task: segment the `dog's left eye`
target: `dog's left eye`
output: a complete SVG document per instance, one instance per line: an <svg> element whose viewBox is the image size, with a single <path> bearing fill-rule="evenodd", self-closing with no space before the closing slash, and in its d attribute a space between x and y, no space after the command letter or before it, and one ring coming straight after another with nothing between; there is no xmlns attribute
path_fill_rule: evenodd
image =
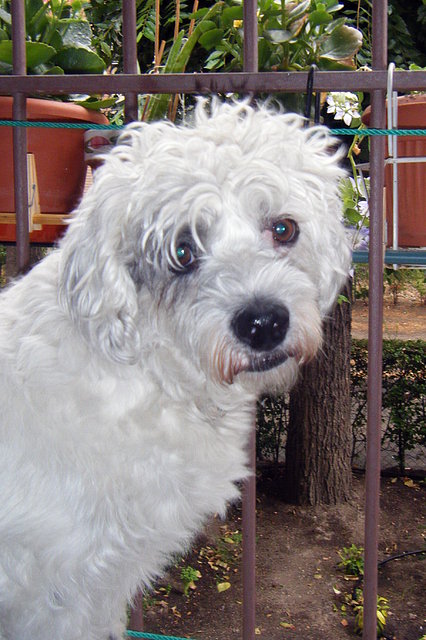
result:
<svg viewBox="0 0 426 640"><path fill-rule="evenodd" d="M275 241L281 244L288 244L293 242L296 240L299 233L299 228L296 222L289 218L284 218L277 221L273 224L272 231L274 241Z"/></svg>
<svg viewBox="0 0 426 640"><path fill-rule="evenodd" d="M176 256L179 263L182 267L186 268L192 265L195 261L195 257L191 248L189 244L183 243L177 247L176 252Z"/></svg>

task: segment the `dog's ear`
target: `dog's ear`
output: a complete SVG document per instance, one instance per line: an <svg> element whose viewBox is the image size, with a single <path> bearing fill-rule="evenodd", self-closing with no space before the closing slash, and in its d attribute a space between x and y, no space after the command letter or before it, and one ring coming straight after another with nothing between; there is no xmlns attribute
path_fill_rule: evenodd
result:
<svg viewBox="0 0 426 640"><path fill-rule="evenodd" d="M302 129L305 137L306 151L302 157L302 166L314 188L315 193L311 200L314 206L314 219L311 225L311 248L316 268L316 276L318 284L319 302L320 309L323 316L328 315L335 303L337 298L349 276L351 263L351 250L349 240L343 224L343 208L340 191L341 179L346 176L346 171L342 167L342 161L345 155L345 149L332 138L324 127L314 127L310 129Z"/></svg>
<svg viewBox="0 0 426 640"><path fill-rule="evenodd" d="M108 193L108 184L106 184L107 192L101 193L101 187L92 187L92 191L85 197L60 246L59 301L91 347L99 351L113 361L125 364L133 364L138 360L140 345L140 337L137 325L138 308L136 288L126 265L122 248L123 240L124 215L120 213L125 205L112 193Z"/></svg>
<svg viewBox="0 0 426 640"><path fill-rule="evenodd" d="M351 252L343 226L336 218L333 225L330 229L325 229L325 224L322 231L325 248L322 252L318 252L317 270L319 297L319 304L321 313L324 317L328 315L334 306L338 296L341 292L350 275L351 256Z"/></svg>

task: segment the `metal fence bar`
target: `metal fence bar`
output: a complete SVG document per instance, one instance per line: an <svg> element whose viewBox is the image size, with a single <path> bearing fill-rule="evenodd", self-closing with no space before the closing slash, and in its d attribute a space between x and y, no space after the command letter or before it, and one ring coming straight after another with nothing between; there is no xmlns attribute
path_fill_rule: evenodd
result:
<svg viewBox="0 0 426 640"><path fill-rule="evenodd" d="M122 0L122 22L123 44L123 69L125 74L137 74L138 70L137 53L136 12L136 2L133 0ZM130 611L129 620L129 628L137 632L142 632L144 628L143 603L143 592L139 591L134 598ZM125 94L125 121L130 122L138 119L138 96L137 92L128 90Z"/></svg>
<svg viewBox="0 0 426 640"><path fill-rule="evenodd" d="M122 0L122 19L123 41L123 65L124 73L129 74L137 74L138 69L137 56L136 9L136 3L132 0ZM136 91L128 91L125 94L125 121L128 122L138 119L138 95Z"/></svg>
<svg viewBox="0 0 426 640"><path fill-rule="evenodd" d="M27 143L27 130L23 127L13 129L14 190L16 223L17 252L16 256L18 273L23 273L29 267L30 253L28 209ZM12 0L11 8L12 16L13 60L13 73L19 75L26 75L25 22L25 6L22 0ZM12 114L14 120L26 120L26 96L21 92L13 92L13 107Z"/></svg>
<svg viewBox="0 0 426 640"><path fill-rule="evenodd" d="M375 640L377 636L378 539L379 533L380 458L381 436L382 380L383 325L383 241L384 237L383 208L385 138L374 136L371 142L370 161L371 176L370 211L369 301L368 360L368 387L366 477L364 591L363 640ZM374 0L372 9L373 57L373 69L387 69L387 0ZM372 111L371 116L371 126L377 128L385 127L385 92L382 88L371 92Z"/></svg>
<svg viewBox="0 0 426 640"><path fill-rule="evenodd" d="M107 94L136 92L140 94L153 93L246 93L273 93L277 92L306 93L308 72L237 72L223 73L145 74L82 75L42 76L0 76L0 96L18 92L33 94L105 93ZM369 92L380 89L385 90L387 83L387 70L374 70L369 72L343 71L316 71L313 83L313 91L327 91L344 90ZM426 71L399 71L394 73L394 89L400 92L406 92L412 90L426 90Z"/></svg>
<svg viewBox="0 0 426 640"><path fill-rule="evenodd" d="M256 624L256 416L256 410L253 406L253 424L250 436L249 446L250 466L252 473L244 484L242 511L243 555L243 609L242 634L243 640L254 640ZM243 7L243 27L244 31L243 54L243 66L244 72L256 73L258 69L258 45L257 0L244 0Z"/></svg>

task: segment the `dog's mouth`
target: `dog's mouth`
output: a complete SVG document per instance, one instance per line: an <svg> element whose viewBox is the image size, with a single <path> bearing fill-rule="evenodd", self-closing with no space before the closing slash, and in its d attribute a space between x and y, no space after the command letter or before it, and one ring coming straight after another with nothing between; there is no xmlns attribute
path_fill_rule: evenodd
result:
<svg viewBox="0 0 426 640"><path fill-rule="evenodd" d="M246 367L243 369L248 372L265 372L281 365L290 357L288 353L281 351L277 352L252 356L249 360Z"/></svg>

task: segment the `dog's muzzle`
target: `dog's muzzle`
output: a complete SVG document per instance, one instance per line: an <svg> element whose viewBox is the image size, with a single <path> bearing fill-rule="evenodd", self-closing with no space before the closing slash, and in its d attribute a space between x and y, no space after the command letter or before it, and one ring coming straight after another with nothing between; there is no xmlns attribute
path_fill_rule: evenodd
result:
<svg viewBox="0 0 426 640"><path fill-rule="evenodd" d="M247 371L266 371L282 364L289 357L284 351L278 350L279 345L283 343L288 330L290 320L288 309L283 305L267 301L255 301L239 310L234 316L231 323L232 330L237 339L256 353L252 355Z"/></svg>

